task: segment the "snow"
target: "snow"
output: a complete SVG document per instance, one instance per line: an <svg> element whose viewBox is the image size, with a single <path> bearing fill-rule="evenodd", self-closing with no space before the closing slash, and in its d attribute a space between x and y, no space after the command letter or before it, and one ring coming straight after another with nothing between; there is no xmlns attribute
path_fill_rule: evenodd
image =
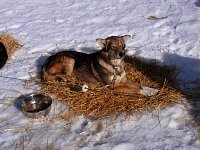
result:
<svg viewBox="0 0 200 150"><path fill-rule="evenodd" d="M100 49L95 40L98 38L104 38L111 35L119 35L130 34L132 37L127 44L127 48L130 54L135 54L148 60L155 59L162 64L176 65L181 71L179 78L184 81L199 80L200 66L200 55L199 51L200 43L200 0L142 0L138 1L128 0L98 0L94 1L90 0L50 0L46 1L36 0L32 1L22 0L0 0L0 32L5 32L10 33L24 45L21 49L15 52L12 58L0 71L0 110L1 114L0 121L0 149L46 149L50 148L59 149L82 149L86 150L95 149L108 149L118 150L141 149L200 149L198 134L197 130L193 127L191 122L195 122L194 118L186 106L181 104L172 107L160 108L150 113L145 112L131 116L127 119L122 115L115 118L106 119L101 122L92 121L83 116L78 116L71 121L53 120L51 118L67 111L67 106L55 100L48 118L33 119L27 118L14 106L14 102L21 94L25 94L36 91L39 87L33 84L25 81L35 76L47 56L54 51L73 48L79 51L89 52L93 52ZM149 20L148 16L156 16L158 20Z"/></svg>

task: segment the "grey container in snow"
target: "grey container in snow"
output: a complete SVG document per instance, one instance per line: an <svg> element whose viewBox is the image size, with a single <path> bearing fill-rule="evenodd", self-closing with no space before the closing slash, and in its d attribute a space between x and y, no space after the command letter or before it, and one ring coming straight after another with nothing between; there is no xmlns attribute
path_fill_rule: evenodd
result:
<svg viewBox="0 0 200 150"><path fill-rule="evenodd" d="M51 109L52 99L50 96L42 94L33 93L31 94L30 94L23 98L21 103L20 108L24 115L31 118L37 118L41 117L46 116L48 115Z"/></svg>

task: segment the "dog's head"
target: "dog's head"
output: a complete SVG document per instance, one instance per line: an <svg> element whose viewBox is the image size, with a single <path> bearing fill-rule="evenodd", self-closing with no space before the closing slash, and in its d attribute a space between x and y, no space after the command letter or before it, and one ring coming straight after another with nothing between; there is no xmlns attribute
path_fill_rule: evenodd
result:
<svg viewBox="0 0 200 150"><path fill-rule="evenodd" d="M112 65L116 66L120 65L122 60L123 60L124 57L126 52L125 47L126 42L130 36L131 35L125 35L123 36L114 36L108 37L105 39L98 39L96 40L98 44L102 47L102 52L107 56L110 61L111 61Z"/></svg>

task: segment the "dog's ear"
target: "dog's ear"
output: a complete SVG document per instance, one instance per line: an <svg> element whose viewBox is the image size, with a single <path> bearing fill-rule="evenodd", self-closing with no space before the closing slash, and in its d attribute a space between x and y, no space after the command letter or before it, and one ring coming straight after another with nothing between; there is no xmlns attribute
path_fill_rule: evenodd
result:
<svg viewBox="0 0 200 150"><path fill-rule="evenodd" d="M125 36L121 36L121 38L125 41L123 42L127 42L127 40L132 36L128 35L123 35Z"/></svg>
<svg viewBox="0 0 200 150"><path fill-rule="evenodd" d="M97 43L103 48L107 47L106 46L106 41L107 40L98 38L97 40L96 38Z"/></svg>

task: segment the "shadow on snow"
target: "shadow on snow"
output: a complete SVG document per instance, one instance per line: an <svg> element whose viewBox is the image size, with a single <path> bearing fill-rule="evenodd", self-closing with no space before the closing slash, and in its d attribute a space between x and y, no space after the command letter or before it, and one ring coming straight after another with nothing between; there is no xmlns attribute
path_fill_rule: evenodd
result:
<svg viewBox="0 0 200 150"><path fill-rule="evenodd" d="M197 0L194 4L198 7L200 7L200 0Z"/></svg>

